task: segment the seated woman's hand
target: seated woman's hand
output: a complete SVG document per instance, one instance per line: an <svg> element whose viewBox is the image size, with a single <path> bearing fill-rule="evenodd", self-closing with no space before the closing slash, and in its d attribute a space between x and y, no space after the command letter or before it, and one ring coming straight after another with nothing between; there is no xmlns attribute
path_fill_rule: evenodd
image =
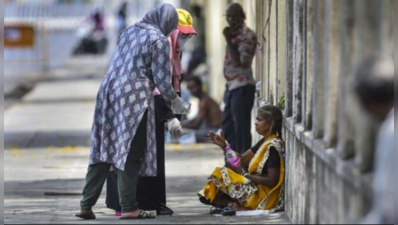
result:
<svg viewBox="0 0 398 225"><path fill-rule="evenodd" d="M209 140L213 142L214 144L219 146L224 149L227 147L227 144L226 144L224 131L221 131L221 135L219 135L213 132L209 132L208 134Z"/></svg>

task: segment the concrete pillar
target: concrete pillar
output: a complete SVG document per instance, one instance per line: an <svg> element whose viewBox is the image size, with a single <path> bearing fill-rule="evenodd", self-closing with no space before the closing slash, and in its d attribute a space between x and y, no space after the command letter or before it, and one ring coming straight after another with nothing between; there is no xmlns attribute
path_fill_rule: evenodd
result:
<svg viewBox="0 0 398 225"><path fill-rule="evenodd" d="M325 28L327 33L326 34L327 40L325 56L325 76L326 74L325 81L325 114L326 118L325 123L325 134L324 139L327 148L331 148L335 147L337 140L337 104L339 87L340 65L340 43L341 45L340 36L340 18L341 14L340 9L340 1L326 0L326 24Z"/></svg>
<svg viewBox="0 0 398 225"><path fill-rule="evenodd" d="M246 22L247 26L251 28L253 31L257 32L257 24L256 26L257 20L257 11L256 7L257 3L257 0L253 1L254 0L244 0L243 5L244 9L246 13L246 18L247 16ZM257 61L255 60L253 60L252 68L253 70L253 75L256 81L257 81L255 77L256 77L256 67Z"/></svg>
<svg viewBox="0 0 398 225"><path fill-rule="evenodd" d="M341 72L341 78L339 84L340 87L338 108L339 112L338 117L339 119L338 124L338 140L337 151L340 158L346 159L355 156L355 123L354 125L355 115L358 111L358 105L355 99L355 94L353 89L353 85L355 72L355 67L358 63L358 45L357 28L356 24L360 21L355 21L355 2L359 0L354 0L350 1L340 1L342 13L341 20Z"/></svg>
<svg viewBox="0 0 398 225"><path fill-rule="evenodd" d="M263 35L265 39L264 38L262 47L263 55L263 77L264 75L262 86L263 86L264 94L264 98L263 100L268 103L270 102L270 92L271 94L270 87L270 35L270 27L269 29L270 24L268 23L267 25L267 21L270 15L270 3L271 0L265 0L263 6L263 12L265 24L264 25L264 30Z"/></svg>
<svg viewBox="0 0 398 225"><path fill-rule="evenodd" d="M258 46L256 54L256 68L254 76L255 79L263 83L263 70L264 72L263 58L264 56L262 48L263 46L263 31L265 24L264 17L264 13L263 9L265 2L261 0L260 1L256 1L256 26L257 34ZM258 94L259 99L263 98L263 90L261 90Z"/></svg>
<svg viewBox="0 0 398 225"><path fill-rule="evenodd" d="M277 101L279 101L283 95L285 97L286 79L286 42L287 29L286 22L286 6L287 4L285 0L278 0L277 3L277 43L277 57L276 55L277 61L277 86L278 84L277 91Z"/></svg>
<svg viewBox="0 0 398 225"><path fill-rule="evenodd" d="M225 79L223 75L223 65L226 52L226 42L222 34L223 29L228 25L224 16L226 9L227 1L223 0L213 1L207 0L205 13L206 21L206 45L208 57L208 64L210 67L210 72L209 77L210 81L210 94L217 102L221 103L225 89Z"/></svg>
<svg viewBox="0 0 398 225"><path fill-rule="evenodd" d="M293 15L294 5L294 1L287 1L286 4L286 9L285 13L286 21L286 47L285 64L286 70L285 81L286 85L285 92L286 93L285 100L285 116L288 117L292 117L293 115L293 29L293 22L294 20Z"/></svg>
<svg viewBox="0 0 398 225"><path fill-rule="evenodd" d="M277 67L277 44L278 46L277 37L277 0L272 0L270 19L269 30L270 34L269 41L270 54L269 55L269 64L270 62L269 69L270 97L270 101L269 102L274 105L276 105L278 100L277 97L277 91L278 93L277 86L277 72L278 74Z"/></svg>
<svg viewBox="0 0 398 225"><path fill-rule="evenodd" d="M303 97L302 93L303 79L303 65L304 61L303 52L303 45L304 41L303 36L304 35L303 30L303 24L304 16L303 12L304 0L298 0L294 2L293 19L293 96L294 94L293 101L293 120L295 124L302 122L302 109L303 101L302 97Z"/></svg>
<svg viewBox="0 0 398 225"><path fill-rule="evenodd" d="M301 122L302 128L303 130L306 123L306 119L307 99L307 70L307 5L308 1L304 1L302 11L303 15L302 26L303 31L302 44L302 58L303 56L302 63L302 80L301 93L302 97L301 116Z"/></svg>
<svg viewBox="0 0 398 225"><path fill-rule="evenodd" d="M314 138L323 138L324 132L324 110L325 112L324 103L324 82L325 72L324 68L325 64L325 28L324 30L325 22L325 1L315 1L315 10L314 15L315 21L314 26L314 71L316 75L313 80L314 84L313 105L314 105L313 114L313 134Z"/></svg>
<svg viewBox="0 0 398 225"><path fill-rule="evenodd" d="M306 79L305 96L306 94L304 121L305 130L311 130L312 128L313 103L314 85L315 68L314 67L314 50L316 41L314 37L315 33L314 29L315 25L314 17L316 8L315 7L315 0L308 0L307 3L307 9L306 32L306 72L305 70L306 75Z"/></svg>
<svg viewBox="0 0 398 225"><path fill-rule="evenodd" d="M246 22L247 26L256 31L256 18L257 20L256 8L257 0L243 0L242 5L246 14L247 20L246 18Z"/></svg>
<svg viewBox="0 0 398 225"><path fill-rule="evenodd" d="M263 7L264 1L256 1L256 25L257 35L258 45L255 59L256 61L256 67L254 75L254 78L258 81L263 83L263 70L264 66L262 62L263 62L263 52L261 46L262 48L263 39L262 30L263 32L264 23L265 23L263 19L264 15L263 14ZM263 90L261 89L262 90L257 93L257 95L259 99L263 98Z"/></svg>

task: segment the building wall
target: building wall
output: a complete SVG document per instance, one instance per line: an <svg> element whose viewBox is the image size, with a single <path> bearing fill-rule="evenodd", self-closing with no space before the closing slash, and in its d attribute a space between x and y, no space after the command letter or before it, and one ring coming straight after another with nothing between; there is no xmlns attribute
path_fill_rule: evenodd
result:
<svg viewBox="0 0 398 225"><path fill-rule="evenodd" d="M222 0L216 1L206 0L205 10L206 26L206 41L207 63L209 67L210 86L209 89L210 94L217 102L221 104L223 96L225 89L225 80L223 74L223 65L225 54L226 47L226 43L224 38L222 34L223 29L227 26L227 24L224 16L228 2L226 0Z"/></svg>
<svg viewBox="0 0 398 225"><path fill-rule="evenodd" d="M266 36L260 39L259 51L257 55L256 78L263 83L259 93L256 105L283 103L285 116L285 132L284 137L287 149L286 212L295 223L343 223L360 221L371 207L373 158L375 130L374 126L361 110L352 89L354 72L359 62L370 54L393 54L393 0L354 0L350 1L314 0L297 0L293 1L279 0L260 0L252 2L244 8L256 6L256 26L259 37Z"/></svg>
<svg viewBox="0 0 398 225"><path fill-rule="evenodd" d="M223 62L226 46L222 31L226 24L224 13L229 2L241 3L247 15L247 25L257 32L259 42L254 67L256 81L261 82L257 94L257 99L253 112L254 117L258 108L265 104L281 105L285 116L285 127L284 138L287 150L286 199L286 212L294 223L347 223L361 221L372 206L372 178L376 127L361 109L353 91L354 76L358 63L371 54L393 55L394 43L393 19L394 19L393 0L355 0L347 1L317 0L223 0L213 1L205 0L208 64L210 68L210 94L221 103L224 91ZM260 139L253 130L254 142Z"/></svg>

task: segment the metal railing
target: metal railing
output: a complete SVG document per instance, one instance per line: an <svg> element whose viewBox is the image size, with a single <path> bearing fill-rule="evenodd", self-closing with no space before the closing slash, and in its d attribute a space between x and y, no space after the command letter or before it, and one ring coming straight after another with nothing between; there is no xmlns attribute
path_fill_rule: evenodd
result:
<svg viewBox="0 0 398 225"><path fill-rule="evenodd" d="M76 3L59 3L59 1L52 1L39 0L35 1L6 1L4 7L4 25L6 30L8 28L15 29L22 26L27 27L31 27L34 31L34 45L21 47L16 46L10 47L5 45L4 54L5 71L34 70L46 70L52 67L54 59L56 61L55 65L58 65L67 59L74 46L77 42L76 31L82 23L93 10L95 4L82 2ZM59 54L53 54L57 50ZM59 39L58 42L53 39Z"/></svg>

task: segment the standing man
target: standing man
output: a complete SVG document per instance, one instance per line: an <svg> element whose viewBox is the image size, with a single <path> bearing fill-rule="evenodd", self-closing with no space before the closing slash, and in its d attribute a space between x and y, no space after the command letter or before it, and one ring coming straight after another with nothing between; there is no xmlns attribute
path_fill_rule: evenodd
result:
<svg viewBox="0 0 398 225"><path fill-rule="evenodd" d="M229 26L224 29L223 33L227 42L227 49L224 64L224 73L227 83L225 94L224 96L225 108L223 115L222 127L224 131L227 140L235 151L242 154L250 148L252 143L251 130L251 112L254 104L255 92L255 82L253 77L252 64L256 51L257 39L256 33L246 26L245 21L246 17L243 9L241 5L237 3L233 3L228 6L226 13L226 18Z"/></svg>
<svg viewBox="0 0 398 225"><path fill-rule="evenodd" d="M364 223L367 224L393 224L396 222L394 216L394 200L395 190L394 186L395 166L394 154L396 154L396 150L394 146L395 139L394 134L394 61L390 58L376 58L366 59L361 65L357 72L355 89L358 97L363 108L374 119L377 124L381 124L378 135L375 157L374 190L373 208Z"/></svg>

